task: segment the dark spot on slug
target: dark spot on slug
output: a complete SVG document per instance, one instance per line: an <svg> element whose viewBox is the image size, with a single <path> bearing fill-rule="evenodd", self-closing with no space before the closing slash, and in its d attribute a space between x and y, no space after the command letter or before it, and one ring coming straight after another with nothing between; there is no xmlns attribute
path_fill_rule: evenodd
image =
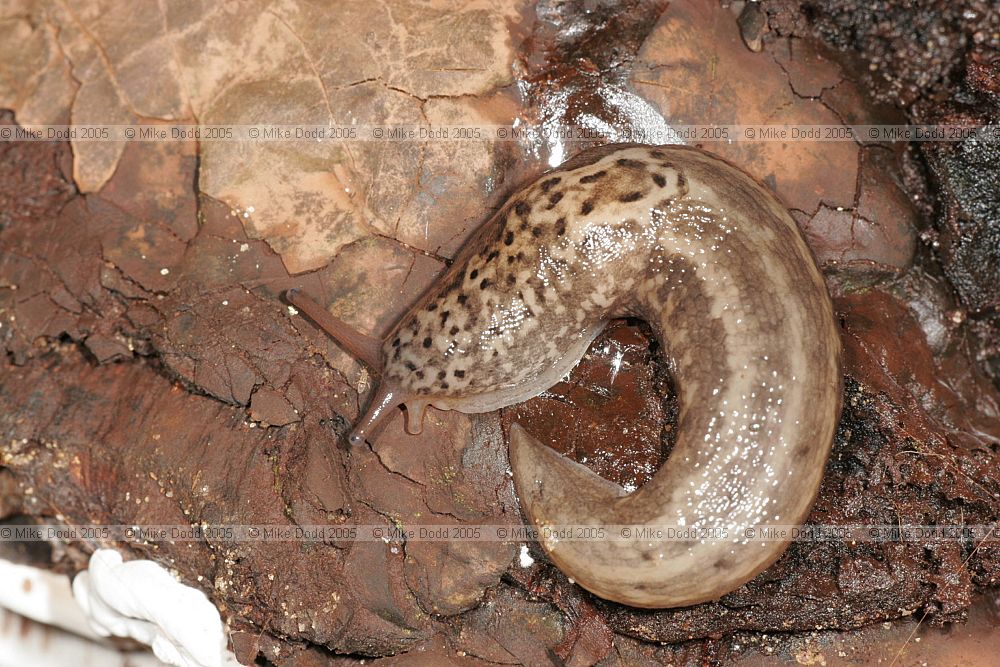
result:
<svg viewBox="0 0 1000 667"><path fill-rule="evenodd" d="M513 255L508 255L507 258L507 262L508 264L512 264L515 260L515 256Z"/></svg>
<svg viewBox="0 0 1000 667"><path fill-rule="evenodd" d="M432 312L436 310L437 308L437 304L435 303L431 303L427 308L428 311Z"/></svg>
<svg viewBox="0 0 1000 667"><path fill-rule="evenodd" d="M405 361L404 365L407 369L411 371L415 371L416 367L414 363L410 361Z"/></svg>
<svg viewBox="0 0 1000 667"><path fill-rule="evenodd" d="M458 326L454 326L449 330L450 335L454 336L458 334L460 330Z"/></svg>
<svg viewBox="0 0 1000 667"><path fill-rule="evenodd" d="M521 231L525 231L528 227L529 226L527 221L523 221L519 226L519 230Z"/></svg>
<svg viewBox="0 0 1000 667"><path fill-rule="evenodd" d="M650 156L657 159L662 159L666 157L665 153L659 150L650 150Z"/></svg>
<svg viewBox="0 0 1000 667"><path fill-rule="evenodd" d="M565 217L561 217L556 221L555 230L557 235L561 236L565 233L566 229L566 221Z"/></svg>
<svg viewBox="0 0 1000 667"><path fill-rule="evenodd" d="M465 376L465 372L466 371L457 369L453 371L453 375L457 378L464 378Z"/></svg>
<svg viewBox="0 0 1000 667"><path fill-rule="evenodd" d="M517 277L512 274L508 274L506 281L508 285L512 285L516 282L516 278Z"/></svg>
<svg viewBox="0 0 1000 667"><path fill-rule="evenodd" d="M480 283L479 287L481 288L479 289L485 289L490 286L491 283L490 283L489 279L483 279Z"/></svg>
<svg viewBox="0 0 1000 667"><path fill-rule="evenodd" d="M581 214L588 214L593 211L594 207L594 202L591 200L587 200L582 203L581 209Z"/></svg>
<svg viewBox="0 0 1000 667"><path fill-rule="evenodd" d="M440 316L441 318L441 325L443 326L446 322L448 319L450 315L450 311L443 311Z"/></svg>
<svg viewBox="0 0 1000 667"><path fill-rule="evenodd" d="M549 202L548 209L550 210L563 198L564 194L563 192L554 192L549 198Z"/></svg>
<svg viewBox="0 0 1000 667"><path fill-rule="evenodd" d="M495 358L495 356L496 358L499 354L498 350L494 349L491 356Z"/></svg>
<svg viewBox="0 0 1000 667"><path fill-rule="evenodd" d="M666 184L666 178L662 174L652 173L652 178L655 184L659 187L664 187Z"/></svg>
<svg viewBox="0 0 1000 667"><path fill-rule="evenodd" d="M508 231L505 236L504 240L504 244L508 246L512 245L514 240L514 232Z"/></svg>
<svg viewBox="0 0 1000 667"><path fill-rule="evenodd" d="M443 380L447 375L447 371L442 370L438 372L437 377L439 380Z"/></svg>
<svg viewBox="0 0 1000 667"><path fill-rule="evenodd" d="M467 300L468 296L464 294L460 294L459 296L458 294L457 300L459 304L465 304Z"/></svg>
<svg viewBox="0 0 1000 667"><path fill-rule="evenodd" d="M422 343L423 347L426 348L430 348L433 342L431 337L425 337Z"/></svg>
<svg viewBox="0 0 1000 667"><path fill-rule="evenodd" d="M474 269L469 272L469 279L472 280L476 279L478 276L478 269Z"/></svg>
<svg viewBox="0 0 1000 667"><path fill-rule="evenodd" d="M617 166L628 168L645 168L645 163L637 160L625 158L621 158L616 161Z"/></svg>
<svg viewBox="0 0 1000 667"><path fill-rule="evenodd" d="M561 177L554 177L542 182L541 185L542 192L547 193L549 190L560 182L561 182Z"/></svg>
<svg viewBox="0 0 1000 667"><path fill-rule="evenodd" d="M425 373L421 370L417 370L415 374L418 379L424 379L425 375Z"/></svg>
<svg viewBox="0 0 1000 667"><path fill-rule="evenodd" d="M447 389L449 388L449 384L446 382L442 381L439 386L443 389Z"/></svg>
<svg viewBox="0 0 1000 667"><path fill-rule="evenodd" d="M679 190L687 190L687 180L683 173L678 172L677 177L677 186Z"/></svg>
<svg viewBox="0 0 1000 667"><path fill-rule="evenodd" d="M494 250L488 254L486 261L491 261L497 257L499 256L499 251Z"/></svg>
<svg viewBox="0 0 1000 667"><path fill-rule="evenodd" d="M514 205L514 210L516 214L522 217L526 217L531 211L531 206L525 200L520 200Z"/></svg>
<svg viewBox="0 0 1000 667"><path fill-rule="evenodd" d="M395 347L399 347L399 346L401 342L399 337L396 337L392 342L392 346Z"/></svg>
<svg viewBox="0 0 1000 667"><path fill-rule="evenodd" d="M541 236L543 232L542 228L539 226L535 226L531 231L533 236L537 238Z"/></svg>
<svg viewBox="0 0 1000 667"><path fill-rule="evenodd" d="M640 191L634 191L619 196L619 201L625 203L637 201L643 197L643 193Z"/></svg>
<svg viewBox="0 0 1000 667"><path fill-rule="evenodd" d="M604 170L602 170L583 177L578 181L582 184L587 184L595 182L603 177L608 173Z"/></svg>

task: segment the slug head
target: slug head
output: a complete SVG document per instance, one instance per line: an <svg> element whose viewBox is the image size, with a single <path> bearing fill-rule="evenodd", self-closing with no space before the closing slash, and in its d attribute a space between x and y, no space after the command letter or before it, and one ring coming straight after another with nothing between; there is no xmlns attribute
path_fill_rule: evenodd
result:
<svg viewBox="0 0 1000 667"><path fill-rule="evenodd" d="M349 437L350 444L355 445L374 440L399 406L403 405L407 413L407 433L420 434L427 402L406 388L408 373L388 373L396 369L391 361L387 364L387 359L392 359L391 354L386 354L381 340L358 332L296 289L290 289L285 294L286 300L304 313L337 342L343 349L368 367L377 380L376 387L367 410L357 422Z"/></svg>
<svg viewBox="0 0 1000 667"><path fill-rule="evenodd" d="M353 445L360 445L365 441L374 442L384 427L395 413L395 409L402 405L407 413L406 431L414 436L422 432L423 419L427 403L406 394L393 382L387 378L383 377L374 391L368 408L364 414L356 423L349 437L349 442Z"/></svg>

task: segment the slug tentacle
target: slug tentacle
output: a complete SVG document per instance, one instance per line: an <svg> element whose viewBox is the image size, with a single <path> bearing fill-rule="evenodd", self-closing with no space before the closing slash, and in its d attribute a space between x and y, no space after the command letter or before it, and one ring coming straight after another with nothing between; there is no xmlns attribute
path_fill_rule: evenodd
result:
<svg viewBox="0 0 1000 667"><path fill-rule="evenodd" d="M384 357L382 351L383 341L373 337L362 334L331 314L323 307L297 289L293 288L285 291L285 298L292 305L304 313L350 354L363 363L374 373L381 374L384 367Z"/></svg>
<svg viewBox="0 0 1000 667"><path fill-rule="evenodd" d="M372 438L372 431L397 404L406 404L410 432L418 432L425 405L478 413L530 398L549 388L574 366L609 319L634 314L648 321L670 358L680 398L677 442L668 460L647 484L631 494L544 446L515 424L510 433L511 468L524 513L536 526L653 526L687 528L691 539L542 540L542 547L566 574L596 595L639 607L675 607L717 598L743 584L779 557L788 542L753 539L750 532L771 525L798 525L806 518L819 487L841 406L840 343L829 296L814 260L789 214L765 187L734 166L700 150L678 146L611 145L585 151L517 192L465 249L446 274L394 328L377 353L341 331L342 322L326 327L343 345L384 363L373 405L355 433Z"/></svg>
<svg viewBox="0 0 1000 667"><path fill-rule="evenodd" d="M409 434L414 435L418 435L422 433L423 421L427 405L425 402L418 400L412 400L404 404L405 409L407 413L407 420L406 429Z"/></svg>
<svg viewBox="0 0 1000 667"><path fill-rule="evenodd" d="M368 409L357 422L349 437L349 442L353 445L361 445L365 440L373 441L395 413L395 409L404 404L405 398L400 390L388 382L381 382L369 401Z"/></svg>

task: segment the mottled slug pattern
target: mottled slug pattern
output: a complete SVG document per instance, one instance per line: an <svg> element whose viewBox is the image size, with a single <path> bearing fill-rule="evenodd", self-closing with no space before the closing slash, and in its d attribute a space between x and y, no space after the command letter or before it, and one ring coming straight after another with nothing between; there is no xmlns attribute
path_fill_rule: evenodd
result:
<svg viewBox="0 0 1000 667"><path fill-rule="evenodd" d="M840 346L829 297L811 254L788 213L765 188L742 171L703 151L679 146L610 145L586 151L517 192L468 246L445 276L367 357L380 375L380 388L351 439L369 437L393 407L405 404L410 432L419 432L426 405L469 412L488 411L531 398L558 381L576 364L608 319L632 315L648 321L669 355L681 400L677 442L669 460L646 485L631 494L546 447L515 425L511 433L511 466L523 510L535 525L668 525L691 529L691 540L542 541L550 557L570 578L599 596L640 607L674 607L714 599L738 587L772 563L786 549L786 542L747 539L746 527L800 524L806 517L819 487L840 409ZM705 530L726 530L733 540L698 540ZM354 335L336 331L339 322L326 326L339 340ZM362 354L363 342L345 340L345 346Z"/></svg>

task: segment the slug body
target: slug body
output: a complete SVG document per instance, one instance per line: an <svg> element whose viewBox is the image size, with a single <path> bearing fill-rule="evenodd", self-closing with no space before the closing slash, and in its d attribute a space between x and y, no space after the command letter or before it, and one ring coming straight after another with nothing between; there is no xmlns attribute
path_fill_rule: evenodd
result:
<svg viewBox="0 0 1000 667"><path fill-rule="evenodd" d="M745 539L745 528L803 523L817 494L841 407L840 345L829 296L813 258L789 214L771 193L744 172L701 150L678 146L611 145L585 151L517 192L469 244L452 267L382 342L349 341L336 321L324 327L377 370L381 384L351 440L369 439L393 407L405 405L409 432L419 432L425 406L469 412L485 412L531 398L559 381L578 361L609 319L630 316L647 320L669 355L681 404L676 445L667 461L648 483L631 494L546 447L515 425L511 430L510 459L516 488L526 515L539 528L567 525L676 526L692 530L690 540L621 539L541 542L553 561L579 584L601 597L639 607L677 607L714 599L737 588L778 559L788 542ZM698 539L725 530L730 540Z"/></svg>

